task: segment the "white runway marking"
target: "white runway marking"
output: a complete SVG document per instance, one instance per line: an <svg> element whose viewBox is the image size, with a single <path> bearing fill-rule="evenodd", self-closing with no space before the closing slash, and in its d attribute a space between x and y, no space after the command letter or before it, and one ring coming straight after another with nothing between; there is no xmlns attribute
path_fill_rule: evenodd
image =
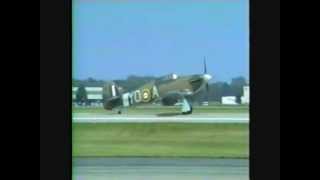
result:
<svg viewBox="0 0 320 180"><path fill-rule="evenodd" d="M73 121L77 123L86 123L90 122L95 123L107 123L128 122L132 122L136 123L143 122L148 122L152 123L159 122L171 122L192 123L246 123L250 122L248 117L151 117L147 117L143 116L139 117L114 116L109 116L111 117L75 117L74 116Z"/></svg>

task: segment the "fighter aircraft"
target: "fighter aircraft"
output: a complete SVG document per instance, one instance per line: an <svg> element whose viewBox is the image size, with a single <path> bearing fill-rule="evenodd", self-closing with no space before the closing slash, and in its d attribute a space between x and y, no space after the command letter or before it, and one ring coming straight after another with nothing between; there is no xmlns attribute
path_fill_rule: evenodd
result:
<svg viewBox="0 0 320 180"><path fill-rule="evenodd" d="M119 87L114 82L106 84L103 89L104 108L107 110L116 110L121 115L121 108L143 104L150 104L155 102L159 102L165 106L170 106L174 105L179 102L181 102L181 110L182 114L191 114L193 110L192 106L191 97L198 93L198 92L204 88L208 91L209 86L208 81L213 77L207 72L206 62L204 58L204 74L198 74L178 77L178 75L174 74L168 75L150 82L146 84L134 91L124 93L120 92Z"/></svg>

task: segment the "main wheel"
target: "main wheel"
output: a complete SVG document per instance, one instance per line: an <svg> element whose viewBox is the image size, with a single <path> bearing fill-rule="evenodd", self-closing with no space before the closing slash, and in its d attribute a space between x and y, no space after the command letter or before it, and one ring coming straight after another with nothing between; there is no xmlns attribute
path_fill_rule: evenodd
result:
<svg viewBox="0 0 320 180"><path fill-rule="evenodd" d="M190 110L186 112L182 112L182 114L186 115L187 114L192 114L193 108L190 104Z"/></svg>
<svg viewBox="0 0 320 180"><path fill-rule="evenodd" d="M122 113L121 110L118 110L118 114L121 114Z"/></svg>

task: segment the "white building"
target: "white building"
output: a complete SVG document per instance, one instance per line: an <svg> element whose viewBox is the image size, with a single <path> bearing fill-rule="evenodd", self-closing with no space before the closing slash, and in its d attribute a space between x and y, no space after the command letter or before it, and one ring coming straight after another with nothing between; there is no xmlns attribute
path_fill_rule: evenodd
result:
<svg viewBox="0 0 320 180"><path fill-rule="evenodd" d="M221 103L227 105L237 105L236 101L236 97L234 96L223 96L221 100Z"/></svg>
<svg viewBox="0 0 320 180"><path fill-rule="evenodd" d="M78 87L72 87L72 99L75 100L76 99L76 95L77 93Z"/></svg>
<svg viewBox="0 0 320 180"><path fill-rule="evenodd" d="M249 90L250 90L249 86L244 86L243 89L243 96L241 98L241 103L244 104L249 104L250 100Z"/></svg>
<svg viewBox="0 0 320 180"><path fill-rule="evenodd" d="M90 100L102 100L103 98L102 93L103 95L103 88L101 87L85 87L85 89L87 93L87 99Z"/></svg>
<svg viewBox="0 0 320 180"><path fill-rule="evenodd" d="M209 104L209 102L208 101L204 101L200 104L203 106L208 106Z"/></svg>
<svg viewBox="0 0 320 180"><path fill-rule="evenodd" d="M102 100L103 98L103 88L101 87L85 87L85 89L87 93L87 99L90 100ZM72 90L72 99L74 100L76 99L76 95L78 90L78 87L73 87Z"/></svg>

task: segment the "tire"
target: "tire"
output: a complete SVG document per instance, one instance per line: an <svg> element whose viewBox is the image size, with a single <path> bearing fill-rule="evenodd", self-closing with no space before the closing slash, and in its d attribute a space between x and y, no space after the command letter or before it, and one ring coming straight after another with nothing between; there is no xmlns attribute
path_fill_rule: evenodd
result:
<svg viewBox="0 0 320 180"><path fill-rule="evenodd" d="M193 108L190 104L190 111L184 112L182 112L183 115L192 114Z"/></svg>

